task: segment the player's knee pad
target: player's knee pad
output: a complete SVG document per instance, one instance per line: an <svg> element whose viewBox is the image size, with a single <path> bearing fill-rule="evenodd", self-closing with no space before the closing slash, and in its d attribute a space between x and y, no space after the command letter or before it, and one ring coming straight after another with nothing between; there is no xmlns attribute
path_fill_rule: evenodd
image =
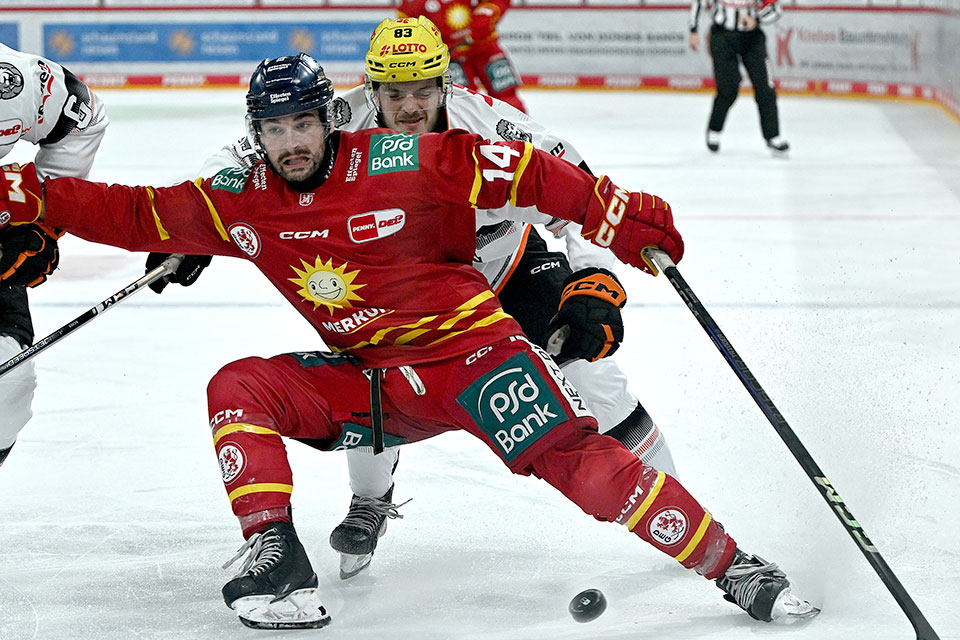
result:
<svg viewBox="0 0 960 640"><path fill-rule="evenodd" d="M717 578L727 566L737 545L675 478L649 468L642 476L636 488L624 505L617 521L657 548L669 555L686 567L694 569L709 579Z"/></svg>
<svg viewBox="0 0 960 640"><path fill-rule="evenodd" d="M214 406L225 405L237 397L238 392L242 392L245 387L244 381L249 377L257 362L262 362L261 358L249 357L226 364L210 380L207 387L208 403L212 410Z"/></svg>

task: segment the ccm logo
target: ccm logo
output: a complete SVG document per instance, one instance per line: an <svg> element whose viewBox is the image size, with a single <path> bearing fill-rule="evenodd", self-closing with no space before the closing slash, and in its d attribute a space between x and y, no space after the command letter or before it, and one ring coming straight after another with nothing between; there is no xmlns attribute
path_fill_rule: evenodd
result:
<svg viewBox="0 0 960 640"><path fill-rule="evenodd" d="M466 365L470 365L474 363L482 357L491 351L492 351L492 347L488 346L485 346L469 356L465 361Z"/></svg>
<svg viewBox="0 0 960 640"><path fill-rule="evenodd" d="M348 221L348 228L351 239L356 243L361 243L376 240L396 233L403 228L405 221L405 212L399 208L370 212L353 216Z"/></svg>
<svg viewBox="0 0 960 640"><path fill-rule="evenodd" d="M285 240L299 240L317 238L319 237L324 238L329 238L329 229L322 230L302 231L288 231L280 232L279 237Z"/></svg>

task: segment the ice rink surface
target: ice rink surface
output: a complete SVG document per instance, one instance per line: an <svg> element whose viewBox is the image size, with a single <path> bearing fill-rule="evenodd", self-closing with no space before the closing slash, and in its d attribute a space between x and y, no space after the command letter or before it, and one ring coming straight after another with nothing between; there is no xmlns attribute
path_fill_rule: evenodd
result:
<svg viewBox="0 0 960 640"><path fill-rule="evenodd" d="M908 640L915 636L901 611L667 281L620 267L628 291L627 340L617 355L636 393L665 433L684 483L746 549L781 564L799 593L824 609L808 624L777 628L754 621L721 598L721 591L617 526L592 520L542 481L511 475L481 443L454 433L403 448L394 499L412 499L381 541L370 571L343 583L327 539L349 502L344 456L287 444L295 474L295 519L334 621L324 630L274 633L244 629L221 601L220 588L233 574L219 568L243 542L223 490L206 422L205 384L221 365L241 357L322 348L316 336L248 264L217 258L194 288L141 293L39 356L35 416L0 472L0 632L2 640L316 638L343 639L634 639ZM688 249L680 269L943 639L960 637L960 226L960 124L937 107L916 103L796 97L780 98L782 130L793 146L789 159L769 157L749 93L732 110L719 155L708 154L702 139L711 99L708 94L526 92L530 113L574 142L596 173L607 173L621 186L655 192L670 201ZM243 97L240 91L103 92L112 122L91 177L102 181L158 185L192 177L207 156L242 133ZM140 276L144 257L66 238L59 274L31 295L38 337L45 335ZM600 588L610 601L606 614L590 624L576 624L565 611L571 596L586 588ZM18 160L32 155L30 147L13 152Z"/></svg>

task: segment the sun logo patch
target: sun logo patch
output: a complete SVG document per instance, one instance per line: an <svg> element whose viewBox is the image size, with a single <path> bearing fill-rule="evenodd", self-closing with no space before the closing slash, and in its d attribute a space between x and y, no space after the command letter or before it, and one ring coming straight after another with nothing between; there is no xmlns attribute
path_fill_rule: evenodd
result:
<svg viewBox="0 0 960 640"><path fill-rule="evenodd" d="M298 277L288 279L293 283L302 287L296 292L309 302L313 303L315 310L323 304L331 313L336 309L352 308L351 301L364 301L355 291L367 285L363 284L354 284L355 277L359 274L359 270L346 272L347 262L335 268L331 259L324 263L318 255L313 266L301 259L303 270L291 266Z"/></svg>
<svg viewBox="0 0 960 640"><path fill-rule="evenodd" d="M458 4L452 7L446 12L445 17L447 24L456 30L463 29L470 25L471 18L471 14L469 9L462 5Z"/></svg>

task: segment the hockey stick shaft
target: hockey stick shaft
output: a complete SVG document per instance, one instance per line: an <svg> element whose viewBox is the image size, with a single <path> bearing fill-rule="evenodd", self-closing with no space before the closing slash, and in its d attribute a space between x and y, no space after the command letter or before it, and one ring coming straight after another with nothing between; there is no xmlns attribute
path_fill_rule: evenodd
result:
<svg viewBox="0 0 960 640"><path fill-rule="evenodd" d="M646 248L644 252L645 259L665 275L742 383L820 493L904 612L916 632L918 640L940 640L938 636L841 498L732 345L683 278L674 263L666 253L658 249Z"/></svg>
<svg viewBox="0 0 960 640"><path fill-rule="evenodd" d="M33 358L37 355L90 321L155 281L175 272L183 258L183 255L175 254L168 258L160 265L126 287L99 303L68 323L21 352L0 366L0 377Z"/></svg>

